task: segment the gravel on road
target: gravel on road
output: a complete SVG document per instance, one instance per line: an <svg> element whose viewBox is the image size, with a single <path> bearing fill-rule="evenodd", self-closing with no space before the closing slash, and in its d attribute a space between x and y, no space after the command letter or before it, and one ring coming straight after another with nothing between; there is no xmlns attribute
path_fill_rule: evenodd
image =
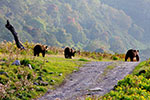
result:
<svg viewBox="0 0 150 100"><path fill-rule="evenodd" d="M112 90L115 85L116 85L118 81L122 79L127 75L131 73L135 67L136 66L140 63L137 62L92 62L88 64L83 65L85 66L83 68L82 66L78 72L75 72L66 79L64 84L59 87L55 90L48 90L48 92L42 97L37 100L77 100L77 98L80 100L81 100L87 95L96 95L101 96L107 93L111 90Z"/></svg>

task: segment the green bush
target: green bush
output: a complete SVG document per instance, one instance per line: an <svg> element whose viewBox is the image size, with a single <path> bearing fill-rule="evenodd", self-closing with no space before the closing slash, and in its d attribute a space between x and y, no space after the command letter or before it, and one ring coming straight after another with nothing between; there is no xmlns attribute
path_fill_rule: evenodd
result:
<svg viewBox="0 0 150 100"><path fill-rule="evenodd" d="M116 56L114 56L113 55L112 60L118 60L120 59Z"/></svg>
<svg viewBox="0 0 150 100"><path fill-rule="evenodd" d="M144 100L144 99L148 100L150 99L150 95L148 91L150 91L150 87L149 84L150 80L147 79L142 76L130 75L128 75L128 76L123 79L124 80L119 81L117 85L114 90L114 91L109 92L108 94L104 95L103 99L106 100L111 99L115 99L122 100L120 99L129 100L136 100L134 99L140 100Z"/></svg>
<svg viewBox="0 0 150 100"><path fill-rule="evenodd" d="M81 58L82 59L77 60L79 61L83 61L88 62L89 60Z"/></svg>
<svg viewBox="0 0 150 100"><path fill-rule="evenodd" d="M48 54L52 54L57 55L58 53L58 51L54 52L50 50L49 50L45 53Z"/></svg>
<svg viewBox="0 0 150 100"><path fill-rule="evenodd" d="M28 66L26 65L30 64L30 60L26 59L24 59L20 61L21 65Z"/></svg>
<svg viewBox="0 0 150 100"><path fill-rule="evenodd" d="M24 50L23 50L19 53L22 55L26 55L28 53Z"/></svg>
<svg viewBox="0 0 150 100"><path fill-rule="evenodd" d="M128 75L122 80L121 79L115 87L114 90L103 96L103 100L108 100L112 99L123 100L121 99L126 100L150 100L150 92L149 94L150 88L150 84L149 86L150 80L149 81L150 77L150 69L147 63L146 62L148 61L144 61L139 64L134 72L134 74ZM146 71L143 71L145 72L139 75L139 73L141 69ZM145 70L146 68L148 70Z"/></svg>
<svg viewBox="0 0 150 100"><path fill-rule="evenodd" d="M100 62L103 58L101 55L99 58Z"/></svg>

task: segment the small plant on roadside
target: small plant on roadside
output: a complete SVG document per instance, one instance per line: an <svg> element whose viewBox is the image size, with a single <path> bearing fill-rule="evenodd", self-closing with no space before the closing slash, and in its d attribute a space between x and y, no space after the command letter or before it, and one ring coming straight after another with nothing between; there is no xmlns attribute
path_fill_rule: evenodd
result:
<svg viewBox="0 0 150 100"><path fill-rule="evenodd" d="M103 58L101 55L99 58L100 61L104 59Z"/></svg>
<svg viewBox="0 0 150 100"><path fill-rule="evenodd" d="M113 55L112 60L118 60L120 59L116 56L114 56Z"/></svg>
<svg viewBox="0 0 150 100"><path fill-rule="evenodd" d="M20 61L21 65L28 66L26 65L30 64L30 60L28 59L24 59Z"/></svg>
<svg viewBox="0 0 150 100"><path fill-rule="evenodd" d="M77 61L83 61L88 62L89 60L81 58Z"/></svg>

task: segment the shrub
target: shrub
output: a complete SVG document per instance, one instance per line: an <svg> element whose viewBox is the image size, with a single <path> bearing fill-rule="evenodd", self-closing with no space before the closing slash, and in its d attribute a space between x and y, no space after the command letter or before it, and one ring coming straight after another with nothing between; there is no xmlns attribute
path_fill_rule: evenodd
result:
<svg viewBox="0 0 150 100"><path fill-rule="evenodd" d="M21 65L28 66L26 65L30 64L30 60L26 59L20 61L21 63Z"/></svg>
<svg viewBox="0 0 150 100"><path fill-rule="evenodd" d="M22 55L26 55L28 53L24 50L19 53Z"/></svg>
<svg viewBox="0 0 150 100"><path fill-rule="evenodd" d="M49 50L45 53L48 54L56 54L56 53L50 50Z"/></svg>
<svg viewBox="0 0 150 100"><path fill-rule="evenodd" d="M80 60L79 58L79 61L83 61L87 62L89 60L81 58Z"/></svg>
<svg viewBox="0 0 150 100"><path fill-rule="evenodd" d="M112 60L118 60L120 59L116 56L114 56L113 55Z"/></svg>
<svg viewBox="0 0 150 100"><path fill-rule="evenodd" d="M101 55L99 58L100 62L103 58Z"/></svg>

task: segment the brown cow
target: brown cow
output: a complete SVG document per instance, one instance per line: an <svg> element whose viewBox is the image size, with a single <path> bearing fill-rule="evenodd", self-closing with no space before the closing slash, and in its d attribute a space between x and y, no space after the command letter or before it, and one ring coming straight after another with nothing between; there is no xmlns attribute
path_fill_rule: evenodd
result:
<svg viewBox="0 0 150 100"><path fill-rule="evenodd" d="M132 49L128 50L125 57L125 60L126 62L129 57L130 59L130 61L134 61L134 59L137 61L139 61L139 50L135 50Z"/></svg>
<svg viewBox="0 0 150 100"><path fill-rule="evenodd" d="M40 45L39 44L35 46L33 50L34 50L34 56L36 56L37 55L38 57L41 52L42 54L42 56L45 57L45 53L47 50L48 46Z"/></svg>

